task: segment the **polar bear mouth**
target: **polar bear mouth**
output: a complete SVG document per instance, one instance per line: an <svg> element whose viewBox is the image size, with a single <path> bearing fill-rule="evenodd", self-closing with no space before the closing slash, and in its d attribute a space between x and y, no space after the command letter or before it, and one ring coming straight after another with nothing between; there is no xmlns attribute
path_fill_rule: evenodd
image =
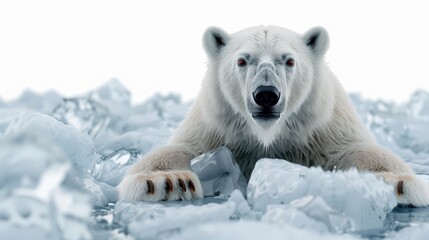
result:
<svg viewBox="0 0 429 240"><path fill-rule="evenodd" d="M257 120L274 120L279 118L280 116L280 112L254 112L253 114L252 112L252 117Z"/></svg>

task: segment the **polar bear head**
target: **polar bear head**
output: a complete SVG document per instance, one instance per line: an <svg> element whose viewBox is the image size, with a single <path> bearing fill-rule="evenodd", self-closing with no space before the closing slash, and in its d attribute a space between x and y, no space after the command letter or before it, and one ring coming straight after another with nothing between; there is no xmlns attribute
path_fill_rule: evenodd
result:
<svg viewBox="0 0 429 240"><path fill-rule="evenodd" d="M329 37L327 31L321 27L314 27L302 35L281 27L269 26L256 26L230 35L218 27L209 27L203 35L203 44L209 59L209 68L212 68L213 78L218 84L221 93L236 112L242 115L260 135L268 136L263 142L268 144L287 118L300 109L307 98L314 83L315 72L322 62L329 45Z"/></svg>

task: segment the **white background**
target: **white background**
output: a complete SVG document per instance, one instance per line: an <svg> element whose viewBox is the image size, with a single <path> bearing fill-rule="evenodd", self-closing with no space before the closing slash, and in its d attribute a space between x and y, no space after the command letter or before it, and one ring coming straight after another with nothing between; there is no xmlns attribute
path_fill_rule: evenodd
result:
<svg viewBox="0 0 429 240"><path fill-rule="evenodd" d="M303 0L295 1L277 0L241 1L224 0L206 1L180 1L150 0L143 1L76 0L62 1L0 0L0 97L7 100L18 97L26 87L42 93L52 88L67 96L84 93L112 78L118 78L133 93L133 102L139 102L157 92L178 92L187 100L196 96L206 69L206 57L201 45L201 37L207 26L216 25L231 33L253 25L279 25L301 33L316 25L324 26L330 32L331 44L326 59L333 71L340 79L347 91L358 91L367 97L403 101L417 88L429 89L429 5L422 1L364 1L317 1Z"/></svg>

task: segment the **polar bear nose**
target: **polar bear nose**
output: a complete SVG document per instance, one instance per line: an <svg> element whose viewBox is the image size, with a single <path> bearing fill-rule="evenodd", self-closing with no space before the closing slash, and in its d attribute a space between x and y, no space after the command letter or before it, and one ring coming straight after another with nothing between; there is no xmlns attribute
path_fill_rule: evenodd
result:
<svg viewBox="0 0 429 240"><path fill-rule="evenodd" d="M277 104L279 100L280 96L280 94L276 88L272 86L259 86L255 91L253 94L253 97L257 105L258 105L262 107L271 107Z"/></svg>

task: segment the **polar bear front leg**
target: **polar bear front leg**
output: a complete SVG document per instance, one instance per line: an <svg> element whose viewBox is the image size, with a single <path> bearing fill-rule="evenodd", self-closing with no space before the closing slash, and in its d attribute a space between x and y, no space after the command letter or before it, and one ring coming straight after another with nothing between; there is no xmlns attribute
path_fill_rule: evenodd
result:
<svg viewBox="0 0 429 240"><path fill-rule="evenodd" d="M168 146L154 151L145 156L133 165L118 187L119 193L119 199L131 201L150 201L173 200L190 200L204 197L200 181L196 175L189 170L189 162L194 156L184 148L179 146Z"/></svg>
<svg viewBox="0 0 429 240"><path fill-rule="evenodd" d="M429 206L429 183L414 174L412 170L396 155L380 146L373 144L355 144L345 151L333 158L337 169L348 169L354 167L361 171L371 171L376 175L382 177L385 182L393 186L393 190L397 197L398 203L407 205L411 205L416 207ZM334 166L331 162L331 168Z"/></svg>

